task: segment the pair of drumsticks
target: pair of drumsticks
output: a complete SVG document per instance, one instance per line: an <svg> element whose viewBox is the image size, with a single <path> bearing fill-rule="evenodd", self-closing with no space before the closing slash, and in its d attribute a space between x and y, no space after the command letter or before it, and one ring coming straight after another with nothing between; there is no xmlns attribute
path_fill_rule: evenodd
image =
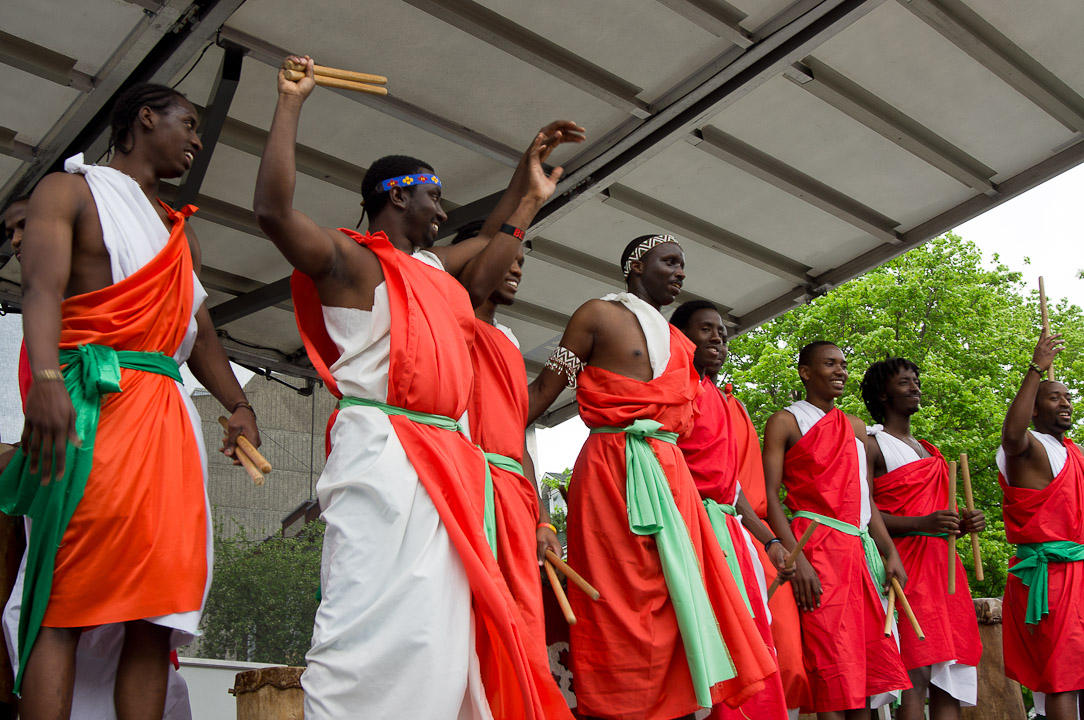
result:
<svg viewBox="0 0 1084 720"><path fill-rule="evenodd" d="M317 85L326 87L349 90L379 95L387 95L388 91L386 87L387 78L383 76L328 67L320 65L314 65L314 78ZM306 68L304 64L287 61L284 71L285 77L291 81L298 81L305 77Z"/></svg>
<svg viewBox="0 0 1084 720"><path fill-rule="evenodd" d="M898 597L899 604L920 640L924 640L925 636L897 579L892 577L888 593L888 606L884 631L885 636L890 635L895 605ZM810 539L819 524L816 520L812 520L794 548L786 555L785 568L789 570L793 568L799 554ZM778 574L768 589L767 595L770 600L783 581Z"/></svg>
<svg viewBox="0 0 1084 720"><path fill-rule="evenodd" d="M235 456L239 461L256 485L263 485L265 481L264 474L272 471L272 466L244 435L239 435L236 440L235 451ZM218 421L228 435L229 433L228 418L219 415Z"/></svg>
<svg viewBox="0 0 1084 720"><path fill-rule="evenodd" d="M555 567L567 578L583 590L593 600L597 601L600 595L599 591L591 585L580 575L570 567L552 550L547 548L544 564L546 574L566 621L571 625L576 624L577 620L571 608L564 590L556 574Z"/></svg>

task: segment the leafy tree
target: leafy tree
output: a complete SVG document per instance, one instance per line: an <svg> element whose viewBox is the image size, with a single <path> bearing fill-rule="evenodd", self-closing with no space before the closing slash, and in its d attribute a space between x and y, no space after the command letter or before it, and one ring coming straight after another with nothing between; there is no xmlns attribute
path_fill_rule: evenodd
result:
<svg viewBox="0 0 1084 720"><path fill-rule="evenodd" d="M725 369L759 429L770 414L804 395L795 369L798 349L816 339L837 342L849 361L850 378L839 408L871 421L861 399L859 381L870 363L893 355L909 358L921 368L923 407L913 419L914 433L938 446L948 460L967 452L977 506L986 512L988 528L981 539L986 580L972 586L974 596L1000 596L1004 588L1007 564L1014 551L1004 538L995 456L1005 412L1019 387L1040 332L1037 292L1026 293L1022 273L1010 270L995 257L993 269L985 266L975 244L951 233L934 240L730 342L730 359ZM1066 349L1054 364L1058 376L1077 397L1084 388L1084 312L1063 300L1050 309L1052 329L1065 335ZM958 549L973 578L969 539L962 538Z"/></svg>
<svg viewBox="0 0 1084 720"><path fill-rule="evenodd" d="M241 532L230 538L217 540L213 583L207 602L199 651L202 656L208 657L291 665L304 665L304 656L310 646L314 620L318 604L319 575L324 522L309 523L296 537L273 536L261 542L252 542Z"/></svg>

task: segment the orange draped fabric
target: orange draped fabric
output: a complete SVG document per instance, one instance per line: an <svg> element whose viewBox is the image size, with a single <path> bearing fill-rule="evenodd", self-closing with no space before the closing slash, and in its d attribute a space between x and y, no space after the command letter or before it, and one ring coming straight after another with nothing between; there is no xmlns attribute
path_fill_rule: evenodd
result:
<svg viewBox="0 0 1084 720"><path fill-rule="evenodd" d="M586 441L574 467L568 495L568 561L601 591L601 599L595 603L577 588L569 588L569 598L579 622L570 628L572 667L579 712L589 716L635 720L667 720L696 711L697 704L676 617L665 582L654 538L631 533L625 500L626 466L624 434L592 434ZM676 445L648 439L673 490L674 501L687 526L723 638L739 675L712 688L712 700L736 706L758 693L777 668L745 606L705 512L682 453ZM664 430L683 434L691 428L700 379L692 365L692 343L671 326L671 359L662 376L645 383L590 365L579 375L577 397L581 417L589 427L626 426L638 418L656 419Z"/></svg>
<svg viewBox="0 0 1084 720"><path fill-rule="evenodd" d="M51 627L83 627L199 610L207 578L207 524L203 470L196 436L178 384L167 376L121 368L121 392L103 396L92 467L83 496L65 532L56 557L53 586L43 625ZM192 263L184 226L193 206L178 212L169 210L172 228L167 244L152 260L127 278L99 290L65 299L61 307L61 350L92 343L122 350L175 354L184 338L192 316L193 288Z"/></svg>
<svg viewBox="0 0 1084 720"><path fill-rule="evenodd" d="M953 660L966 665L977 666L982 653L974 607L962 562L956 557L956 592L950 596L947 591L947 551L945 538L922 536L906 536L893 538L908 578L906 594L926 637L920 642L909 623L898 623L901 655L907 670ZM948 465L938 449L928 442L920 441L931 456L907 464L874 479L874 501L880 510L894 516L923 516L948 507Z"/></svg>
<svg viewBox="0 0 1084 720"><path fill-rule="evenodd" d="M475 339L471 354L475 376L475 382L468 413L472 440L486 452L497 453L522 463L528 405L527 378L522 354L501 330L481 320L476 320ZM536 530L539 512L537 494L533 483L522 475L491 465L497 527L498 563L522 615L524 636L529 651L542 663L548 663L545 641L545 623L542 604L542 591L537 556Z"/></svg>
<svg viewBox="0 0 1084 720"><path fill-rule="evenodd" d="M487 698L495 719L568 717L568 710L546 667L530 657L517 609L486 540L482 526L485 462L480 451L461 434L414 422L403 416L388 416L397 436L437 511L462 562L471 588L477 626L476 643ZM475 320L466 291L451 275L436 269L394 248L384 233L364 235L343 228L341 232L374 252L380 261L388 293L391 321L388 405L455 418L461 417L470 400L473 378L470 347L474 339ZM339 354L324 325L320 301L311 279L295 270L291 282L298 327L311 360L333 395L342 396L328 368ZM329 430L336 417L329 418Z"/></svg>
<svg viewBox="0 0 1084 720"><path fill-rule="evenodd" d="M740 404L732 395L724 395L709 376L701 381L702 390L695 402L697 417L691 430L678 441L700 495L717 503L730 505L734 503L740 476L759 476L763 486L763 472L755 432L751 436L757 452L751 453L748 444L751 425ZM739 518L727 515L726 523L736 555L746 593L753 610L755 622L766 644L774 651L774 643L754 565ZM748 700L737 710L722 706L716 707L709 717L739 719L744 715L763 719L786 718L786 704L779 672L767 680L764 690Z"/></svg>
<svg viewBox="0 0 1084 720"><path fill-rule="evenodd" d="M894 640L883 636L885 617L878 592L868 571L861 539L821 525L813 534L803 551L818 575L822 588L821 607L801 614L803 652L812 700L803 710L809 713L863 708L868 696L911 687ZM862 487L854 431L846 415L835 407L815 424L784 456L783 483L787 490L786 505L793 511L803 510L829 516L857 526L860 520ZM795 536L802 536L811 520L798 517L791 522Z"/></svg>
<svg viewBox="0 0 1084 720"><path fill-rule="evenodd" d="M1016 575L1009 574L1004 599L1004 661L1006 674L1032 690L1047 693L1084 690L1084 592L1084 562L1050 562L1048 566L1049 612L1038 624L1028 625L1025 621L1029 590ZM1013 544L1064 541L1084 544L1084 458L1075 442L1066 438L1062 441L1067 451L1066 464L1047 487L1040 490L1010 486L1000 474L1006 537ZM1015 557L1010 562L1010 567L1018 562Z"/></svg>

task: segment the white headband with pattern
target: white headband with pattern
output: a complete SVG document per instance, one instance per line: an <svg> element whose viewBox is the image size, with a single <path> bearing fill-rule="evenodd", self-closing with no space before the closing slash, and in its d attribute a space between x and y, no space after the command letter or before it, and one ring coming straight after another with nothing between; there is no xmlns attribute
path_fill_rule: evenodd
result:
<svg viewBox="0 0 1084 720"><path fill-rule="evenodd" d="M626 278L631 274L631 261L638 261L642 258L652 249L660 244L669 243L674 243L680 247L680 245L672 235L657 235L648 238L640 242L633 250L626 260L622 269Z"/></svg>

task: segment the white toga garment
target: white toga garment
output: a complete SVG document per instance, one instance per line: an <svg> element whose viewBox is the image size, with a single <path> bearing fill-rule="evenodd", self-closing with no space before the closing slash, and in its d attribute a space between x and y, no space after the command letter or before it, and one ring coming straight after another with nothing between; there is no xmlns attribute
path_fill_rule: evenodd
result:
<svg viewBox="0 0 1084 720"><path fill-rule="evenodd" d="M973 707L977 701L977 667L961 664L951 660L913 669L908 671L913 683L917 686L920 682L927 682L937 687L956 699L964 706ZM881 424L867 428L867 433L875 438L885 462L887 472L891 472L904 465L922 459L914 448L903 441L885 432Z"/></svg>
<svg viewBox="0 0 1084 720"><path fill-rule="evenodd" d="M387 416L379 409L355 405L340 410L331 432L332 450L316 487L326 526L321 567L321 598L303 680L306 720L341 720L345 718L459 718L465 720L490 720L492 716L483 690L475 647L470 587L462 564L435 507L414 470ZM330 369L343 395L387 401L392 326L387 289L383 282L375 289L373 310L323 306L325 329L341 354ZM435 255L422 251L414 256L436 268L442 267Z"/></svg>
<svg viewBox="0 0 1084 720"><path fill-rule="evenodd" d="M158 255L168 242L171 232L136 181L120 171L104 166L84 164L82 153L65 161L65 171L85 176L96 206L105 244L109 256L113 284L129 277ZM76 678L72 717L100 720L116 720L112 690L124 632L122 624L107 624L82 633L77 651ZM18 668L17 637L26 559L25 553L17 580L3 614L3 629L14 669ZM171 646L175 648L188 643L197 635L202 612L202 602L199 610L144 619L172 629ZM183 679L171 670L165 720L189 720L191 716ZM193 316L181 345L173 356L180 366L187 360L195 341L197 331L195 315L208 295L193 273ZM205 488L207 480L207 463L200 418L182 383L176 384L188 412L199 449ZM210 587L213 565L213 525L210 521L210 509L205 490L207 568L207 577L203 598L204 604Z"/></svg>

